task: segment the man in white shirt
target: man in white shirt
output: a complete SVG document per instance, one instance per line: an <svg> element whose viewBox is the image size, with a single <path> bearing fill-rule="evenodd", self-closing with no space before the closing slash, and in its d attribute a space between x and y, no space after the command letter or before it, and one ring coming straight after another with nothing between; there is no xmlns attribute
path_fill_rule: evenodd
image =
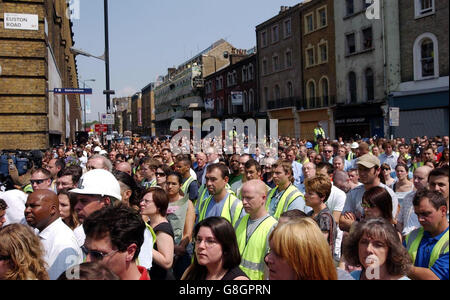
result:
<svg viewBox="0 0 450 300"><path fill-rule="evenodd" d="M44 259L47 264L47 270L51 280L55 280L64 272L71 267L82 262L82 253L80 248L77 243L74 233L61 219L59 213L59 204L57 195L51 191L47 190L38 190L29 195L25 207L25 217L28 225L39 230L39 236L44 247L45 254Z"/></svg>
<svg viewBox="0 0 450 300"><path fill-rule="evenodd" d="M404 197L402 206L399 213L397 227L404 237L414 230L421 227L420 223L417 216L414 211L413 200L417 190L428 187L428 177L432 169L428 166L422 166L415 170L413 177L413 181L415 190L410 192Z"/></svg>
<svg viewBox="0 0 450 300"><path fill-rule="evenodd" d="M398 155L397 153L393 151L393 147L391 143L390 142L386 142L383 144L383 148L385 152L379 156L380 162L381 164L385 163L389 165L391 169L391 170L395 170L396 164L397 166Z"/></svg>

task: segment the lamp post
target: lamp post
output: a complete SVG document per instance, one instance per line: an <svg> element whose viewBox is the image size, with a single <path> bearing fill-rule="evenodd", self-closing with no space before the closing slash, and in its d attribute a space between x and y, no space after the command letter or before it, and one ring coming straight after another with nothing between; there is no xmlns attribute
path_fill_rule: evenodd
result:
<svg viewBox="0 0 450 300"><path fill-rule="evenodd" d="M106 95L106 111L109 115L111 112L110 96L115 94L114 90L110 90L110 81L109 58L109 44L108 21L108 1L104 0L104 13L105 35L105 53L101 56L95 56L91 54L81 50L72 47L70 48L71 52L75 55L81 55L95 58L105 61L106 88L103 92L104 95ZM108 151L112 150L111 149L111 140L108 140ZM112 134L111 133L111 125L108 125L108 135Z"/></svg>
<svg viewBox="0 0 450 300"><path fill-rule="evenodd" d="M84 95L84 123L83 128L84 126L84 130L85 132L87 122L86 111L86 96L84 93L83 97ZM93 79L90 79L86 80L81 80L83 83L83 87L85 90L86 86L86 82L94 82L97 80Z"/></svg>

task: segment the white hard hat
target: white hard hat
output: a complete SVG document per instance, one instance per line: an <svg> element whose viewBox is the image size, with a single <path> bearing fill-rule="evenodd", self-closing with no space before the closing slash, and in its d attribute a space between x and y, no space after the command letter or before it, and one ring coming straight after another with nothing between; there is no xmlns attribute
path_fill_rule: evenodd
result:
<svg viewBox="0 0 450 300"><path fill-rule="evenodd" d="M107 151L105 150L101 150L99 154L102 155L106 155L107 153Z"/></svg>
<svg viewBox="0 0 450 300"><path fill-rule="evenodd" d="M100 152L102 149L98 146L97 145L94 149L94 152Z"/></svg>
<svg viewBox="0 0 450 300"><path fill-rule="evenodd" d="M355 142L351 144L351 149L355 149L359 148L359 144L356 142Z"/></svg>
<svg viewBox="0 0 450 300"><path fill-rule="evenodd" d="M119 183L112 173L102 169L94 169L84 174L81 178L78 184L78 188L69 191L73 193L89 195L95 195L108 196L113 197L119 200L122 200L121 195L121 191Z"/></svg>

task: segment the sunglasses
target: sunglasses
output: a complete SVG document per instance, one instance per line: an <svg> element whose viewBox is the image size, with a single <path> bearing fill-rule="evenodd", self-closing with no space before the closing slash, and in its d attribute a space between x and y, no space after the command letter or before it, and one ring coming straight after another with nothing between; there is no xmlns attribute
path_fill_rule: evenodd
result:
<svg viewBox="0 0 450 300"><path fill-rule="evenodd" d="M114 250L108 253L104 253L100 251L92 250L89 249L85 246L81 246L81 249L83 253L87 256L89 255L93 262L94 261L100 261L104 259L104 258L112 255L118 252L120 250Z"/></svg>
<svg viewBox="0 0 450 300"><path fill-rule="evenodd" d="M155 173L157 175L155 176L165 177L166 176L164 172L159 172Z"/></svg>
<svg viewBox="0 0 450 300"><path fill-rule="evenodd" d="M44 182L50 178L46 178L46 179L30 180L31 185L36 184L38 185L43 183Z"/></svg>
<svg viewBox="0 0 450 300"><path fill-rule="evenodd" d="M387 171L391 170L388 168L382 168L382 170Z"/></svg>
<svg viewBox="0 0 450 300"><path fill-rule="evenodd" d="M334 151L330 150L325 150L322 152L327 153L331 153Z"/></svg>
<svg viewBox="0 0 450 300"><path fill-rule="evenodd" d="M8 256L0 256L0 261L5 261L10 259L12 257Z"/></svg>

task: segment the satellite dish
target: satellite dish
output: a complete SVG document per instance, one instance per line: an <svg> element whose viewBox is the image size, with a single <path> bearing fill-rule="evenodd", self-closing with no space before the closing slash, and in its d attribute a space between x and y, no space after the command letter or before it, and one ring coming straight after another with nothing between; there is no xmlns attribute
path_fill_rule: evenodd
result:
<svg viewBox="0 0 450 300"><path fill-rule="evenodd" d="M229 56L229 55L228 51L224 51L223 56L226 60Z"/></svg>

